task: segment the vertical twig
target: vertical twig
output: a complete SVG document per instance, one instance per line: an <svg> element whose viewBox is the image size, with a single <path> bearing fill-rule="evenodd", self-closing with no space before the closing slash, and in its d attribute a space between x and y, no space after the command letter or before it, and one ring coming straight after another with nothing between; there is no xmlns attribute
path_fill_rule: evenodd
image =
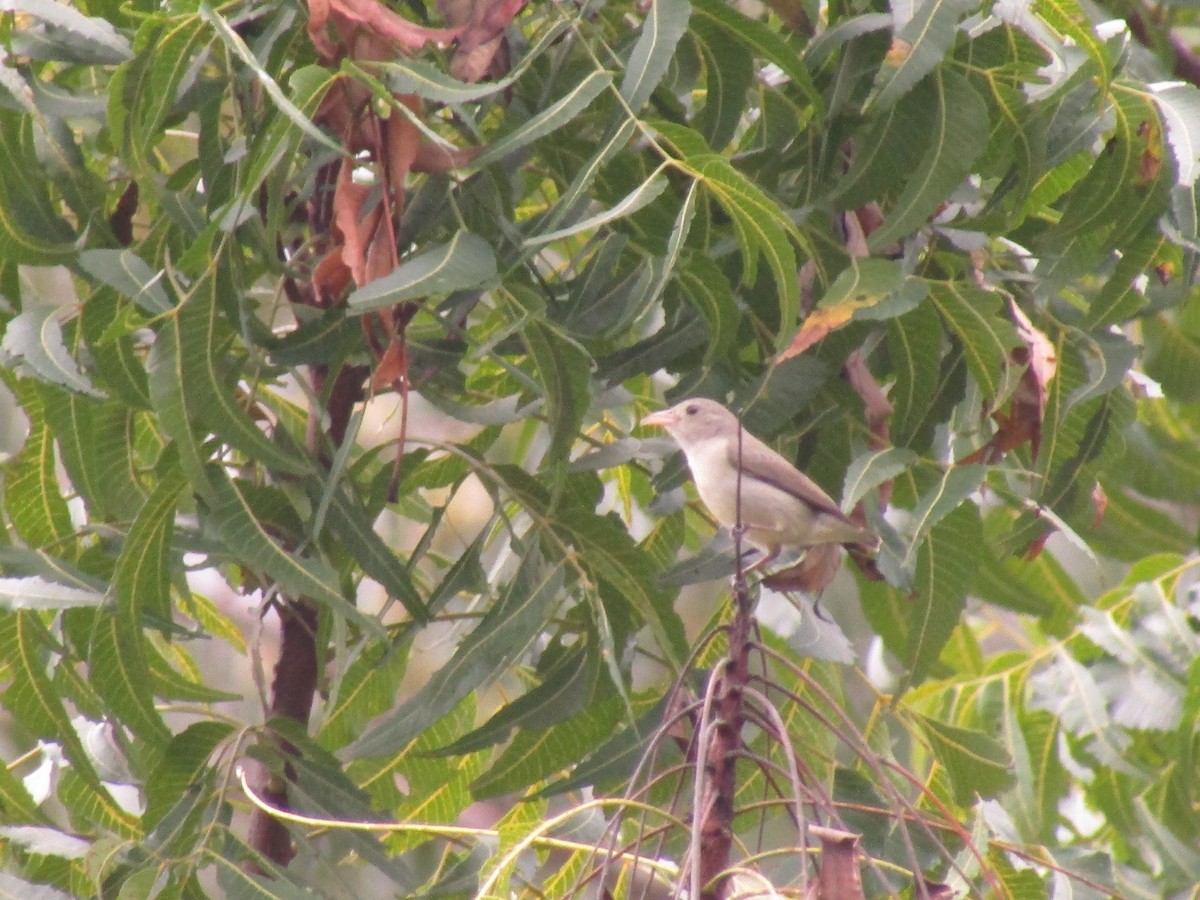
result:
<svg viewBox="0 0 1200 900"><path fill-rule="evenodd" d="M752 629L752 603L742 562L742 538L745 530L742 515L742 469L743 435L739 420L737 439L736 503L737 517L733 532L737 562L733 583L734 617L728 631L728 654L719 671L714 673L713 701L716 718L711 730L702 731L698 778L704 778L703 800L693 812L699 832L699 849L692 895L705 900L720 900L726 895L728 867L733 837L733 822L735 813L736 765L740 753L744 716L744 693L749 677L750 638Z"/></svg>
<svg viewBox="0 0 1200 900"><path fill-rule="evenodd" d="M281 622L281 644L272 682L268 719L289 718L307 728L320 672L318 647L316 641L318 614L316 607L304 598L281 598L275 606ZM335 377L326 406L328 417L328 437L337 445L345 439L347 424L356 402L361 398L365 368L348 366L341 369ZM264 810L256 807L252 813L247 836L248 842L263 858L285 867L295 854L286 825ZM290 809L287 782L295 776L287 765L282 773L273 773L260 766L253 779L255 788L273 808ZM315 408L310 413L307 431L308 448L314 459L322 458L322 423L320 410ZM328 377L327 368L314 366L311 376L314 395L321 397ZM284 755L294 754L295 748L278 738L273 744ZM253 870L258 866L250 864L246 867Z"/></svg>

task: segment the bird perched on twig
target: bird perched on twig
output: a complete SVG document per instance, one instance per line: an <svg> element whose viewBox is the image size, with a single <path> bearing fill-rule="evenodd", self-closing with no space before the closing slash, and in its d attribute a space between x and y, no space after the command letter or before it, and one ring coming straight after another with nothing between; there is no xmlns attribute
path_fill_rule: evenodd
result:
<svg viewBox="0 0 1200 900"><path fill-rule="evenodd" d="M750 568L761 568L776 558L785 547L809 548L824 545L851 544L871 551L879 544L872 532L850 520L831 497L787 460L740 426L738 418L722 405L710 399L691 399L645 417L642 423L664 428L679 445L685 456L701 500L721 525L732 528L738 523L739 481L739 429L741 473L740 500L745 539L763 550L765 555Z"/></svg>

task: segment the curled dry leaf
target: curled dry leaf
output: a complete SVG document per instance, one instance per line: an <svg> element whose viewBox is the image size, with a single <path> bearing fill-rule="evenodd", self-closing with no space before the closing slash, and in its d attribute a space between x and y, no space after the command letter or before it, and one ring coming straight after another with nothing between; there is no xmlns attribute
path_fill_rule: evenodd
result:
<svg viewBox="0 0 1200 900"><path fill-rule="evenodd" d="M439 0L438 7L449 24L459 31L458 44L450 65L451 76L473 84L487 74L498 77L508 70L509 63L504 31L526 4L526 0Z"/></svg>
<svg viewBox="0 0 1200 900"><path fill-rule="evenodd" d="M1012 395L1006 411L996 410L991 416L997 424L997 430L988 443L960 461L964 464L980 462L987 463L996 462L1008 452L1028 442L1032 458L1036 459L1039 450L1049 383L1054 378L1057 368L1057 354L1054 346L1041 330L1037 329L1016 303L1010 300L1009 308L1016 325L1016 331L1021 343L1010 352L1009 365L1026 367Z"/></svg>
<svg viewBox="0 0 1200 900"><path fill-rule="evenodd" d="M830 333L850 321L857 306L852 303L845 303L832 307L814 309L806 318L787 347L774 359L778 363L799 355L821 340Z"/></svg>
<svg viewBox="0 0 1200 900"><path fill-rule="evenodd" d="M1013 364L1027 366L1013 395L1008 420L1009 435L1004 440L1004 450L1011 449L1028 439L1031 445L1031 456L1036 459L1040 446L1041 428L1044 417L1049 382L1053 379L1057 369L1056 349L1043 332L1036 328L1016 303L1010 300L1009 306L1021 344L1009 354Z"/></svg>
<svg viewBox="0 0 1200 900"><path fill-rule="evenodd" d="M348 287L352 276L350 269L345 262L341 248L335 248L326 254L314 269L311 278L316 304L323 307L329 307L340 301Z"/></svg>
<svg viewBox="0 0 1200 900"><path fill-rule="evenodd" d="M328 62L338 58L338 48L329 37L330 26L336 32L342 47L351 46L357 33L364 32L412 52L430 43L447 45L459 36L460 30L455 28L444 29L430 28L410 22L376 0L309 0L309 35L321 56ZM365 58L356 54L355 59Z"/></svg>
<svg viewBox="0 0 1200 900"><path fill-rule="evenodd" d="M370 187L354 183L353 171L357 164L354 159L344 158L341 163L333 199L333 217L334 233L340 240L342 258L357 285L361 286L366 283L366 264L367 248L374 234L380 214L379 205L374 206L363 218L363 209L370 192Z"/></svg>
<svg viewBox="0 0 1200 900"><path fill-rule="evenodd" d="M893 410L882 389L867 366L861 350L855 350L847 358L842 370L843 376L862 400L864 404L864 411L871 437L871 448L882 449L890 445L889 420Z"/></svg>
<svg viewBox="0 0 1200 900"><path fill-rule="evenodd" d="M478 155L480 148L473 147L463 148L452 148L426 141L422 141L419 146L412 164L412 171L420 173L443 173L466 166Z"/></svg>

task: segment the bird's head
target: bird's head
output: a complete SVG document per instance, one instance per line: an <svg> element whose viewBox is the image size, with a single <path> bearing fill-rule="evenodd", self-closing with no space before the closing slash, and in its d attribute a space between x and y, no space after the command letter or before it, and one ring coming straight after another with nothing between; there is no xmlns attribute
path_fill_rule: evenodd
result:
<svg viewBox="0 0 1200 900"><path fill-rule="evenodd" d="M643 424L662 427L685 449L715 438L736 436L738 421L734 414L719 403L709 399L695 398L686 400L668 409L653 413L643 418Z"/></svg>

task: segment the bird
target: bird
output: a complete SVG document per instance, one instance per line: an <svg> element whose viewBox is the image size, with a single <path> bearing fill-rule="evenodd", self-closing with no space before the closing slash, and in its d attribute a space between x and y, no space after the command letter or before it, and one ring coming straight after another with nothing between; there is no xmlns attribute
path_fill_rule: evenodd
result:
<svg viewBox="0 0 1200 900"><path fill-rule="evenodd" d="M814 548L829 545L854 545L869 552L878 546L878 539L867 529L849 519L831 497L790 462L752 434L744 430L733 412L712 399L694 398L643 417L642 424L664 428L683 451L701 500L720 525L732 528L741 522L746 539L765 553L749 569L761 569L777 558L785 547ZM741 433L740 520L738 515L739 491L738 481L739 429Z"/></svg>

